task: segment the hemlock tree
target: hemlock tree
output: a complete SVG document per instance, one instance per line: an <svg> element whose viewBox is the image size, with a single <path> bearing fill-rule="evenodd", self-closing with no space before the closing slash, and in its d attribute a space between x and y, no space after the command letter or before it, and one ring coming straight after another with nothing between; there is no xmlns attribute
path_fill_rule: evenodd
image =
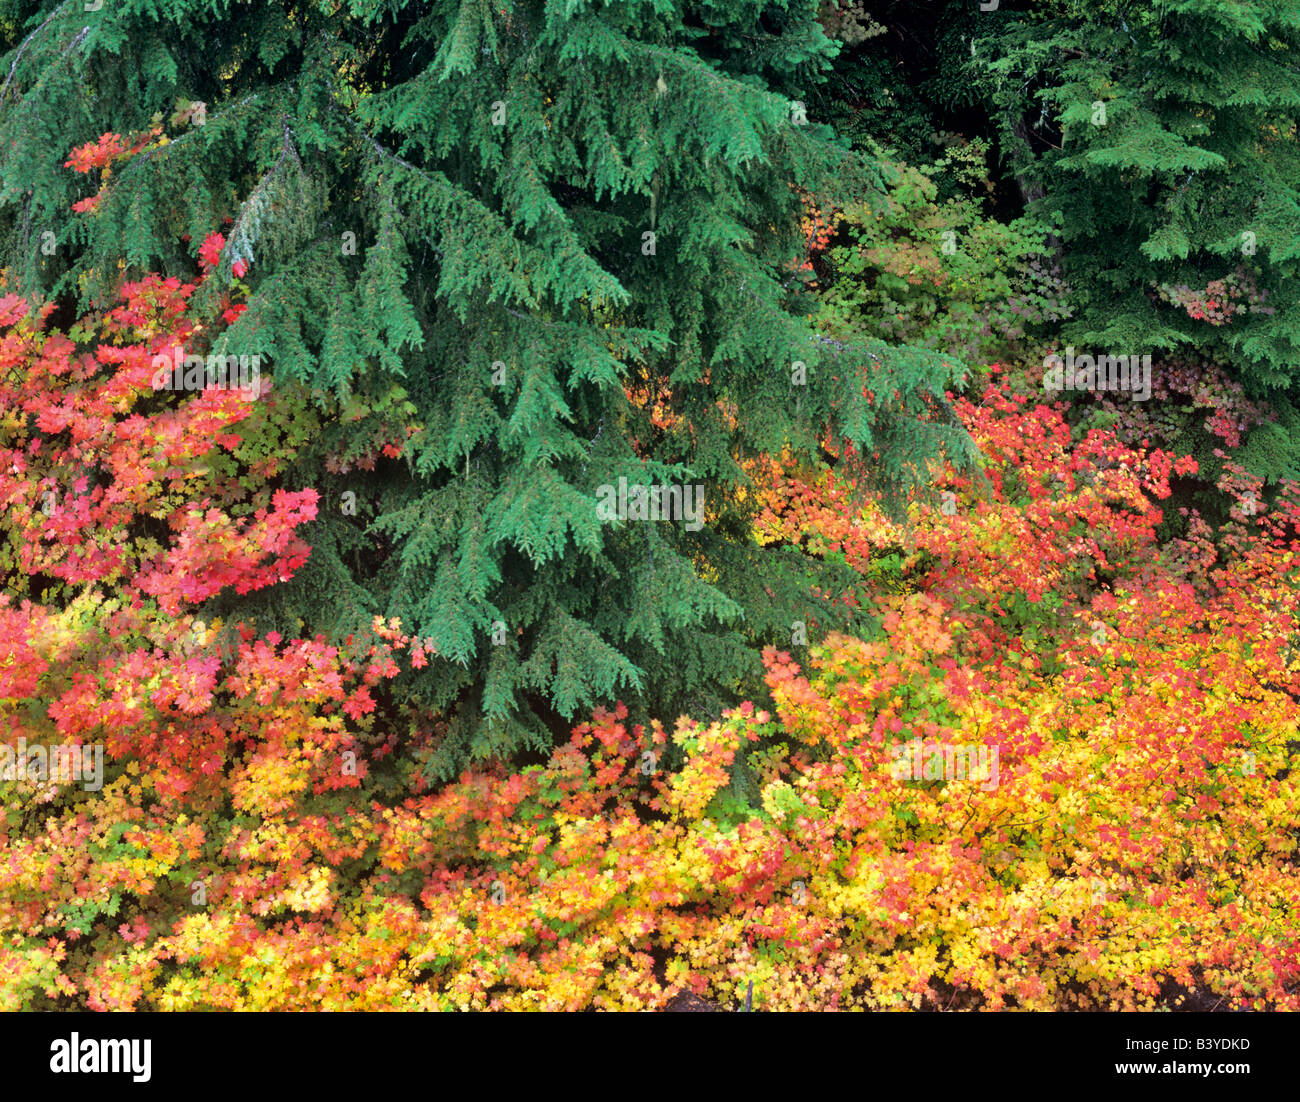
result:
<svg viewBox="0 0 1300 1102"><path fill-rule="evenodd" d="M1257 391L1300 390L1300 155L1296 129L1300 103L1300 3L1292 0L1059 0L989 13L971 63L992 103L1013 170L1043 213L1061 213L1067 276L1076 294L1077 321L1066 337L1113 354L1180 349L1223 358Z"/></svg>
<svg viewBox="0 0 1300 1102"><path fill-rule="evenodd" d="M815 337L803 316L801 193L824 203L876 192L881 168L850 154L801 104L837 50L817 21L817 1L481 3L356 0L350 6L108 0L95 12L78 3L5 5L11 40L0 107L4 160L0 245L12 289L103 303L116 281L149 268L185 273L204 235L225 228L217 287L247 269L248 309L218 338L217 352L259 355L279 386L296 385L332 417L313 454L285 477L326 494L310 566L271 600L217 605L269 629L355 633L379 612L429 640L439 656L402 691L452 717L434 770L445 775L471 755L540 746L594 705L621 696L642 716L714 707L753 685L759 645L811 641L844 615L841 577L793 547L758 547L748 529L756 501L745 461L783 448L815 462L828 430L856 443L875 482L896 493L926 480L926 459L945 452L965 464L971 446L941 400L954 368L931 353L838 345ZM72 214L88 179L63 166L69 150L112 131L143 148L113 164L93 211ZM702 489L701 514L640 522L635 486L678 488L688 511ZM400 460L366 458L377 433L405 441ZM598 508L626 484L627 519Z"/></svg>

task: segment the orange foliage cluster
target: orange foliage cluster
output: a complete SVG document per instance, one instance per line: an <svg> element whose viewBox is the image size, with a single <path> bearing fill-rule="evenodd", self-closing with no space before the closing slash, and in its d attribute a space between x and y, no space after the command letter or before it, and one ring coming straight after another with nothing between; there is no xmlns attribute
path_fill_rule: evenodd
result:
<svg viewBox="0 0 1300 1102"><path fill-rule="evenodd" d="M800 199L804 209L801 225L806 244L804 255L797 263L798 271L813 271L812 259L815 254L825 251L834 236L839 217L835 212L828 213L821 208L808 193L800 191Z"/></svg>
<svg viewBox="0 0 1300 1102"><path fill-rule="evenodd" d="M599 712L540 767L483 769L431 793L420 777L422 735L407 745L382 727L378 688L425 657L424 643L381 621L355 657L317 640L286 641L241 624L228 644L196 611L216 591L265 587L293 574L309 551L296 530L315 514L315 493L275 489L238 457L247 437L267 432L274 410L217 392L159 396L150 390L150 356L196 333L180 282L149 279L128 287L90 354L11 297L0 308L0 500L15 536L0 553L29 598L0 597L0 739L6 745L103 744L103 787L17 775L0 781L0 1006L117 1009L639 1008L660 1006L681 989L730 1003L752 979L759 1007L1153 1007L1205 992L1229 1006L1300 1008L1298 800L1289 764L1300 726L1300 654L1295 636L1298 498L1291 486L1268 508L1236 519L1230 560L1200 539L1157 543L1158 507L1190 460L1123 447L1101 432L1074 443L1059 408L1036 405L1001 384L955 407L986 456L982 480L938 472L939 501L914 503L909 526L893 526L833 470L809 480L777 466L755 536L843 556L863 574L849 599L863 611L864 637L828 636L803 655L766 651L771 710L747 703L717 720L628 729L623 708ZM969 750L996 771L954 774L943 749ZM758 779L758 798L745 804L730 783L741 767Z"/></svg>

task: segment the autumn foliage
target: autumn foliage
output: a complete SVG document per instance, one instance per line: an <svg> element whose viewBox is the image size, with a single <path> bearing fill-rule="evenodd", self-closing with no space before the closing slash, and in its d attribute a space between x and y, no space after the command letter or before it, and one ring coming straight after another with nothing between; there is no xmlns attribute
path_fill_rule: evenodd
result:
<svg viewBox="0 0 1300 1102"><path fill-rule="evenodd" d="M47 328L48 311L11 296L0 302L0 486L6 595L0 598L0 736L9 744L103 743L107 762L102 787L1 779L0 1006L101 1009L657 1008L682 989L730 1004L751 980L761 1008L1144 1008L1209 998L1226 1006L1300 1008L1298 798L1289 763L1300 723L1300 656L1294 642L1297 497L1291 485L1256 510L1257 488L1225 475L1225 492L1252 497L1219 534L1198 521L1182 539L1158 538L1175 479L1197 473L1188 458L1124 446L1100 431L1075 439L1062 413L995 380L980 400L955 404L986 459L979 479L936 471L936 493L897 525L855 490L850 457L813 473L771 461L754 538L844 558L862 581L839 596L857 609L858 633L765 653L770 697L718 718L628 729L622 708L598 712L541 766L481 770L431 792L420 763L441 736L436 717L401 734L380 722L385 684L426 657L425 643L382 621L350 650L200 619L202 602L229 587L247 593L289 579L306 559L316 492L279 486L281 412L302 398L283 386L253 404L234 391L158 395L149 385L151 356L212 339L187 304L196 284L154 277L124 286L120 305L63 333ZM913 743L996 748L998 781L897 773L897 747ZM198 281L214 267L220 243L209 242Z"/></svg>

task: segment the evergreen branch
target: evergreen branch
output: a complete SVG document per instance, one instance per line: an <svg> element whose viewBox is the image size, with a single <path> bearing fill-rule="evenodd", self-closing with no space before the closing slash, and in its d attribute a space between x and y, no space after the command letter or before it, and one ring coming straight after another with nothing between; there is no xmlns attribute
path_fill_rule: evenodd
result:
<svg viewBox="0 0 1300 1102"><path fill-rule="evenodd" d="M194 139L202 132L202 128L192 128L188 132L169 140L166 145L150 145L141 150L122 171L126 172L135 170L151 158L160 154L166 157L171 155L177 146ZM209 125L230 113L260 98L260 94L255 93L234 104L226 107L210 116L204 125Z"/></svg>
<svg viewBox="0 0 1300 1102"><path fill-rule="evenodd" d="M18 50L5 83L0 90L0 103L4 99L14 78L18 64L28 47L35 38L47 26L70 4L73 0L65 0L23 41ZM74 40L73 45L87 34L90 26L86 26Z"/></svg>
<svg viewBox="0 0 1300 1102"><path fill-rule="evenodd" d="M60 53L60 59L64 58L77 46L86 38L90 31L90 27L86 26L76 35L65 49Z"/></svg>
<svg viewBox="0 0 1300 1102"><path fill-rule="evenodd" d="M300 175L304 172L300 158L292 142L292 131L285 115L280 115L283 128L283 140L281 152L275 163L264 173L243 204L230 232L228 250L231 257L237 260L243 253L242 245L247 247L249 260L252 256L251 251L258 238L263 214L267 205L266 193L289 157L297 167Z"/></svg>

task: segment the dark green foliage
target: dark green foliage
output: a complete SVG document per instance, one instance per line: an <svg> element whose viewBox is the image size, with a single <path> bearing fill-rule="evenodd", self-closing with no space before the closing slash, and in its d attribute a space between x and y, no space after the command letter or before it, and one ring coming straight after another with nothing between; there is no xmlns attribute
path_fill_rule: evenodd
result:
<svg viewBox="0 0 1300 1102"><path fill-rule="evenodd" d="M976 373L983 364L1042 355L1036 332L1054 332L1069 309L1048 241L1051 229L1027 217L1005 224L984 214L978 196L985 188L985 143L976 141L951 148L940 162L919 169L897 164L889 177L886 202L873 208L856 203L843 212L838 227L837 244L829 253L834 279L823 295L817 323L833 336L871 336L894 343L935 349L957 358ZM939 202L937 178L954 178L964 185L961 197Z"/></svg>
<svg viewBox="0 0 1300 1102"><path fill-rule="evenodd" d="M1239 458L1239 462L1253 473L1263 477L1271 484L1284 479L1300 481L1300 461L1297 457L1296 441L1300 439L1300 412L1288 402L1280 402L1278 406L1279 420L1259 425L1249 436Z"/></svg>
<svg viewBox="0 0 1300 1102"><path fill-rule="evenodd" d="M1295 126L1300 100L1300 5L1293 0L1060 0L988 14L987 32L976 43L983 88L994 106L1009 164L1043 212L1060 212L1068 281L1076 293L1076 320L1065 337L1104 350L1189 351L1225 356L1253 389L1295 388L1300 368L1300 154ZM1224 324L1193 305L1213 283L1236 277L1266 293Z"/></svg>

